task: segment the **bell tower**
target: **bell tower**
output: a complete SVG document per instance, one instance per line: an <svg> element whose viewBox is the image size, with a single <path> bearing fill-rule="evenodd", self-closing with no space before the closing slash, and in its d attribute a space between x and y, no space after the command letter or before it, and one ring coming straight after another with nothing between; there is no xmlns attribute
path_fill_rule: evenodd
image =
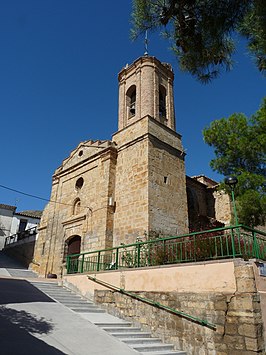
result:
<svg viewBox="0 0 266 355"><path fill-rule="evenodd" d="M121 70L118 77L119 83L119 106L118 131L113 136L113 141L117 148L117 158L115 180L114 199L116 203L116 208L114 214L113 245L128 244L136 242L137 237L143 238L146 233L153 235L175 235L188 232L188 221L184 151L182 146L181 137L175 130L175 121L173 91L174 74L170 65L160 62L157 58L145 55Z"/></svg>
<svg viewBox="0 0 266 355"><path fill-rule="evenodd" d="M171 66L165 63L162 63L154 57L148 56L143 56L136 60L133 64L129 65L122 69L118 76L119 82L119 118L118 129L120 130L128 126L134 122L148 115L171 129L175 131L174 101L173 103L173 85L174 75Z"/></svg>

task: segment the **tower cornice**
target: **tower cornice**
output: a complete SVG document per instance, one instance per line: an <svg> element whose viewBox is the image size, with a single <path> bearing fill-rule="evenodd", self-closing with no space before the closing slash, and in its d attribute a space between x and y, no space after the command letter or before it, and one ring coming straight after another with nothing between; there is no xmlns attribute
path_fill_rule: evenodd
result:
<svg viewBox="0 0 266 355"><path fill-rule="evenodd" d="M118 77L119 82L123 81L123 76L129 75L131 71L132 73L136 71L136 68L140 68L144 66L151 66L158 69L161 69L162 72L167 72L167 76L173 80L174 80L174 73L172 67L169 63L164 63L157 59L156 57L152 56L141 56L133 62L133 63L122 68L123 69L119 72Z"/></svg>

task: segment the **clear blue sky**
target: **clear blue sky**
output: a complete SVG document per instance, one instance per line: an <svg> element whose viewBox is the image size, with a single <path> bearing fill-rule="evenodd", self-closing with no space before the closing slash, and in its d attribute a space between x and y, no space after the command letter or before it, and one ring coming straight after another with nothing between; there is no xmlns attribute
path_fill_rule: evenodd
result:
<svg viewBox="0 0 266 355"><path fill-rule="evenodd" d="M117 130L118 83L117 74L125 64L130 63L144 53L143 38L133 43L129 39L131 4L130 0L100 1L76 0L7 0L0 3L0 100L1 138L1 165L0 184L49 199L53 172L77 145L82 141L90 139L111 139L111 135ZM154 33L150 38L149 53L162 61L171 63L175 72L175 94L176 128L183 137L183 144L186 150L186 171L189 176L203 174L218 180L222 178L209 169L209 162L213 156L213 150L203 142L202 129L213 120L228 116L235 112L242 112L249 116L257 110L266 91L265 78L259 73L250 59L244 46L240 44L239 52L235 57L235 69L205 87L190 76L179 71L175 59L169 49L169 44ZM17 210L41 209L45 206L44 202L34 199L0 188L0 203L17 205Z"/></svg>

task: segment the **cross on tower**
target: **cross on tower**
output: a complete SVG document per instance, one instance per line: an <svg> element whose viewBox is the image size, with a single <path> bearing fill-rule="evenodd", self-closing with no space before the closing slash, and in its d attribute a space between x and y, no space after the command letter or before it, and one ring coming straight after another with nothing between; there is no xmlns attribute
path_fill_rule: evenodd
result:
<svg viewBox="0 0 266 355"><path fill-rule="evenodd" d="M148 30L146 30L145 35L144 43L145 47L145 49L144 56L148 56Z"/></svg>

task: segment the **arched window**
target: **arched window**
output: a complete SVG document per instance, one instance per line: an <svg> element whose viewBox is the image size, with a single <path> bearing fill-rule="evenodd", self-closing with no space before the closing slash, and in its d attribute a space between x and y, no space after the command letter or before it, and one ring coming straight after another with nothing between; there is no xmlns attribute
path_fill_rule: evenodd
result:
<svg viewBox="0 0 266 355"><path fill-rule="evenodd" d="M80 190L82 187L84 183L84 179L81 177L77 179L75 186L77 190Z"/></svg>
<svg viewBox="0 0 266 355"><path fill-rule="evenodd" d="M165 119L166 119L166 89L161 85L160 84L159 91L159 117Z"/></svg>
<svg viewBox="0 0 266 355"><path fill-rule="evenodd" d="M136 110L136 87L137 86L133 85L127 90L126 96L128 112L129 112L128 117L130 118L134 116L135 116Z"/></svg>
<svg viewBox="0 0 266 355"><path fill-rule="evenodd" d="M74 201L73 208L73 215L79 214L81 209L81 202L79 198L78 198Z"/></svg>

